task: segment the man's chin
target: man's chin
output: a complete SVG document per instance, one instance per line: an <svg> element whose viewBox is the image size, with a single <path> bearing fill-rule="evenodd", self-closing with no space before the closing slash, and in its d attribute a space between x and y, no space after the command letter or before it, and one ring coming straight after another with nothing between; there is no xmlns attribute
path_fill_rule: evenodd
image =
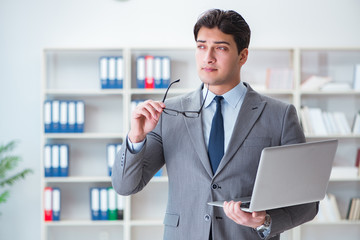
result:
<svg viewBox="0 0 360 240"><path fill-rule="evenodd" d="M218 85L222 82L215 79L203 78L201 80L205 85L216 86L214 85Z"/></svg>

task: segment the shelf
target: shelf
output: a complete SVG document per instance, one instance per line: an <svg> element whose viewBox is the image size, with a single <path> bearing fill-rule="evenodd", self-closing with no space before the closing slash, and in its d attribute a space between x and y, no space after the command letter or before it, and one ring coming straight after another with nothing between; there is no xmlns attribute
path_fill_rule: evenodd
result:
<svg viewBox="0 0 360 240"><path fill-rule="evenodd" d="M357 178L353 177L333 177L335 178L330 178L330 182L349 182L353 181L358 182L356 181L360 182L360 177L355 177Z"/></svg>
<svg viewBox="0 0 360 240"><path fill-rule="evenodd" d="M119 139L124 137L125 135L121 133L47 133L43 135L47 139Z"/></svg>
<svg viewBox="0 0 360 240"><path fill-rule="evenodd" d="M46 177L48 178L44 178L44 182L49 183L82 183L101 182L111 182L111 177Z"/></svg>
<svg viewBox="0 0 360 240"><path fill-rule="evenodd" d="M71 177L49 177L43 178L44 182L49 183L78 183L105 182L111 182L111 177L81 177L73 177L69 176ZM162 176L160 177L153 177L150 181L150 182L157 183L167 183L168 181L168 177L166 176Z"/></svg>
<svg viewBox="0 0 360 240"><path fill-rule="evenodd" d="M347 90L345 91L300 91L300 95L309 96L330 96L334 95L343 96L358 96L360 95L360 91L351 90Z"/></svg>
<svg viewBox="0 0 360 240"><path fill-rule="evenodd" d="M121 95L125 92L124 91L123 89L91 89L87 90L67 89L49 89L44 91L44 93L48 95L59 96L92 96Z"/></svg>
<svg viewBox="0 0 360 240"><path fill-rule="evenodd" d="M341 220L339 221L323 221L325 222L319 221L313 221L303 224L306 226L315 226L332 225L360 225L360 221L353 221L345 220Z"/></svg>
<svg viewBox="0 0 360 240"><path fill-rule="evenodd" d="M166 91L166 88L152 89L138 89L134 88L132 89L131 89L130 93L134 95L152 94L156 95L154 94L164 95ZM194 91L194 89L181 89L171 88L168 93L169 94L184 94L188 93L192 91Z"/></svg>
<svg viewBox="0 0 360 240"><path fill-rule="evenodd" d="M341 135L309 135L307 134L305 135L307 139L356 139L360 138L360 134Z"/></svg>
<svg viewBox="0 0 360 240"><path fill-rule="evenodd" d="M54 221L44 222L44 225L50 227L57 227L70 226L74 227L85 226L91 226L89 227L96 226L122 226L124 225L124 221L122 220L104 221L100 221L82 220L62 220L60 221Z"/></svg>

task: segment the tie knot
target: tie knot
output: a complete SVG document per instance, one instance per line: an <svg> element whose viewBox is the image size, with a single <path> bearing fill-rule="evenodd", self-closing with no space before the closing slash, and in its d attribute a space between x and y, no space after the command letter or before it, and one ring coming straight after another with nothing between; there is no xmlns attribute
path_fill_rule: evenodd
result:
<svg viewBox="0 0 360 240"><path fill-rule="evenodd" d="M221 103L221 101L223 98L223 96L215 96L214 99L215 100L217 104Z"/></svg>

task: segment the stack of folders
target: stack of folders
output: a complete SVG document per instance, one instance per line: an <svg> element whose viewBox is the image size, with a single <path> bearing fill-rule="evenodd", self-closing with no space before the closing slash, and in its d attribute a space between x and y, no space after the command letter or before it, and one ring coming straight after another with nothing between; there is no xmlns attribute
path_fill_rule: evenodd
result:
<svg viewBox="0 0 360 240"><path fill-rule="evenodd" d="M360 220L360 197L355 197L350 200L347 216L347 219L350 220Z"/></svg>
<svg viewBox="0 0 360 240"><path fill-rule="evenodd" d="M77 101L49 100L44 101L44 123L45 133L80 133L84 132L85 105L83 101Z"/></svg>
<svg viewBox="0 0 360 240"><path fill-rule="evenodd" d="M354 128L352 130L348 122L344 112L331 112L323 111L321 108L303 106L300 111L301 119L302 126L306 134L324 135L335 134L344 135L354 133L354 131L358 131Z"/></svg>
<svg viewBox="0 0 360 240"><path fill-rule="evenodd" d="M115 161L115 158L118 151L120 150L122 143L112 143L107 145L107 157L108 171L108 175L111 176L112 172L112 168Z"/></svg>
<svg viewBox="0 0 360 240"><path fill-rule="evenodd" d="M118 195L112 187L108 188L97 188L95 187L90 189L90 193L91 217L92 220L122 220L124 216L124 200L122 196Z"/></svg>
<svg viewBox="0 0 360 240"><path fill-rule="evenodd" d="M100 57L99 64L100 64L99 71L101 86L102 89L119 89L123 88L124 70L124 64L123 57L119 56L103 56L105 57Z"/></svg>
<svg viewBox="0 0 360 240"><path fill-rule="evenodd" d="M138 56L136 62L137 70L137 88L148 88L150 89L155 88L168 88L170 81L170 70L171 66L170 62L170 58L165 56L155 56L148 55L144 56Z"/></svg>
<svg viewBox="0 0 360 240"><path fill-rule="evenodd" d="M69 154L69 146L65 144L46 144L44 147L44 169L45 177L66 177L68 176Z"/></svg>
<svg viewBox="0 0 360 240"><path fill-rule="evenodd" d="M59 188L46 187L44 190L44 220L47 221L58 221L60 220L61 202L61 192Z"/></svg>

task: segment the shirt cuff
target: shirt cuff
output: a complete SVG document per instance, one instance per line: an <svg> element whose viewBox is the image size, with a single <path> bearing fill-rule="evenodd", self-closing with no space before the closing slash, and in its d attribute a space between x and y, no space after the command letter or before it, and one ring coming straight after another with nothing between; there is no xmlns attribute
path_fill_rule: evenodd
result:
<svg viewBox="0 0 360 240"><path fill-rule="evenodd" d="M127 136L127 141L128 147L132 153L136 153L140 152L144 145L145 144L146 138L141 142L137 143L132 143L128 137Z"/></svg>

